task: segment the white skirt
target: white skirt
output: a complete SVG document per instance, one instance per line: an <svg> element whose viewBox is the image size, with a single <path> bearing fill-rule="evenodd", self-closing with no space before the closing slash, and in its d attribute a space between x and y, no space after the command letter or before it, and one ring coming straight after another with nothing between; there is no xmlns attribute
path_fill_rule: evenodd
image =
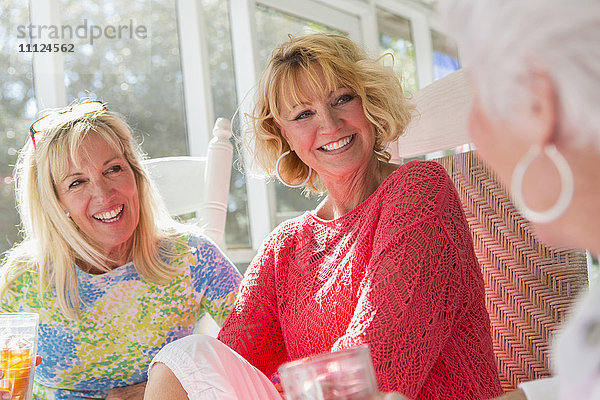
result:
<svg viewBox="0 0 600 400"><path fill-rule="evenodd" d="M162 348L153 359L149 368L156 362L164 363L175 375L187 393L190 400L254 400L258 399L271 400L282 400L281 396L269 379L264 374L227 346L213 337L196 334L175 341Z"/></svg>

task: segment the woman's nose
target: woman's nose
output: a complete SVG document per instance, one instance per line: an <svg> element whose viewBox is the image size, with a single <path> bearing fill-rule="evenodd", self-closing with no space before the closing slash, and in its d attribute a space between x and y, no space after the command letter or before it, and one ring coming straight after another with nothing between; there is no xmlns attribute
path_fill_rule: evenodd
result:
<svg viewBox="0 0 600 400"><path fill-rule="evenodd" d="M336 111L329 108L324 108L320 114L320 129L321 133L329 134L337 132L341 127L342 123L342 119L337 115Z"/></svg>
<svg viewBox="0 0 600 400"><path fill-rule="evenodd" d="M94 195L98 198L102 200L109 199L115 192L113 186L109 183L104 180L105 179L100 179L95 182L94 187Z"/></svg>

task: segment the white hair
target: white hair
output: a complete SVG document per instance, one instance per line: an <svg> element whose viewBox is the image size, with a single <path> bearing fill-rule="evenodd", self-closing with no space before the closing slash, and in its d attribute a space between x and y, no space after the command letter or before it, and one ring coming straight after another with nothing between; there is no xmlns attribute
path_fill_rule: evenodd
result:
<svg viewBox="0 0 600 400"><path fill-rule="evenodd" d="M477 86L481 104L486 113L500 121L514 119L518 124L519 108L530 103L531 90L526 84L528 75L540 72L547 74L554 84L560 109L559 114L560 127L557 133L564 140L578 146L595 145L600 151L600 113L597 109L600 105L600 0L442 0L439 9L447 33L457 40L462 60Z"/></svg>

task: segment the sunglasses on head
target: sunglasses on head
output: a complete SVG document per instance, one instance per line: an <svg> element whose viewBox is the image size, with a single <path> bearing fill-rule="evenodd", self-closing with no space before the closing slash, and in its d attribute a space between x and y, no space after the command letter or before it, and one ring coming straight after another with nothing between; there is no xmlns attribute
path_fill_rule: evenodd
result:
<svg viewBox="0 0 600 400"><path fill-rule="evenodd" d="M30 136L32 140L34 149L36 145L35 140L35 134L44 131L53 126L78 119L101 110L108 110L104 103L100 101L88 101L82 103L76 104L66 109L48 114L35 121L30 127Z"/></svg>

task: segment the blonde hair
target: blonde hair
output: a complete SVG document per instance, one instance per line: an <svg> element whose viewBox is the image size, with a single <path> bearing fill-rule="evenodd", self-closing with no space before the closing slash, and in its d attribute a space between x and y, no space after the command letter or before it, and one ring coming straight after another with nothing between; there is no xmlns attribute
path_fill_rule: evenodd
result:
<svg viewBox="0 0 600 400"><path fill-rule="evenodd" d="M170 218L156 191L141 165L142 154L133 137L131 129L118 114L102 109L74 120L58 123L35 135L35 145L30 139L21 151L15 169L15 175L17 206L24 232L24 240L9 251L3 266L0 288L1 296L15 279L26 271L38 272L40 291L49 290L48 283L55 287L58 304L67 317L76 318L80 315L81 300L77 280L77 262L82 261L107 272L112 261L100 252L65 214L56 193L55 185L67 172L70 161L76 162L84 139L88 135L97 135L115 150L124 155L134 174L139 198L139 222L133 234L133 242L130 256L139 274L151 282L166 283L177 273L168 263L176 233L174 227L178 225ZM63 113L72 107L53 112Z"/></svg>
<svg viewBox="0 0 600 400"><path fill-rule="evenodd" d="M350 88L360 97L365 115L375 128L376 136L374 152L377 158L383 161L389 161L391 155L385 151L386 144L396 140L402 135L411 118L414 106L408 102L404 96L400 83L391 70L381 65L351 40L342 36L319 33L296 38L291 36L288 40L273 50L271 58L258 83L255 104L248 130L255 160L268 174L273 175L276 161L281 155L290 148L276 123L282 121L281 110L294 104L299 104L313 93L327 93L340 87ZM293 153L283 158L279 170L282 177L287 183L298 183L304 181L309 171L308 167ZM324 188L314 170L306 185L307 189L314 192L322 192ZM303 77L308 79L310 93L303 91L299 80Z"/></svg>

